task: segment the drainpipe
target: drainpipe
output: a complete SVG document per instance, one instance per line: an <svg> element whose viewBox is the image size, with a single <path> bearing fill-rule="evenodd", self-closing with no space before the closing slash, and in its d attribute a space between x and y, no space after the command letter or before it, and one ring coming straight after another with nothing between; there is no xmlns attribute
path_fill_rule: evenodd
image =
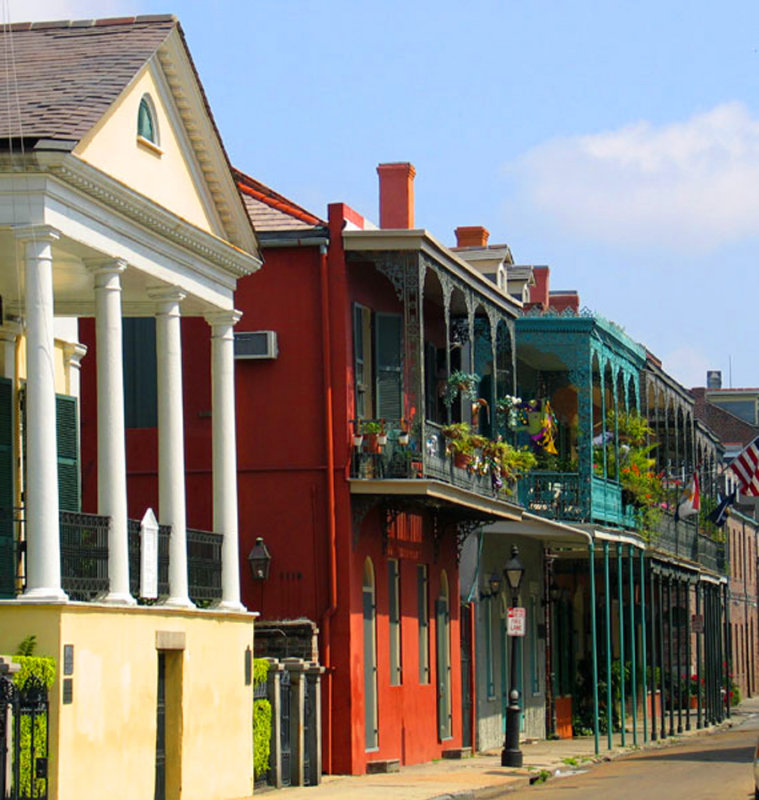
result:
<svg viewBox="0 0 759 800"><path fill-rule="evenodd" d="M328 571L329 593L329 604L322 616L321 627L323 634L323 665L325 669L327 695L325 724L327 745L326 772L332 774L332 740L333 672L331 660L331 621L337 609L337 582L335 484L334 476L335 466L333 404L331 350L331 334L329 320L329 295L326 244L321 244L320 249L320 272L322 351L326 448L327 490L327 526L329 546Z"/></svg>

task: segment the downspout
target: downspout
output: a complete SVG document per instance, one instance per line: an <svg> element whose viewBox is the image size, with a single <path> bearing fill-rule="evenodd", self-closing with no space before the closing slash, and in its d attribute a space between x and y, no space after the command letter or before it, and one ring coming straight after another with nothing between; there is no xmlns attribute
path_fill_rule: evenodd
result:
<svg viewBox="0 0 759 800"><path fill-rule="evenodd" d="M329 604L322 616L321 627L323 634L323 664L327 678L327 696L325 721L327 748L326 772L332 774L332 739L333 675L331 657L331 621L337 609L337 572L336 539L335 482L334 476L335 466L334 439L333 400L331 368L331 336L329 316L329 295L326 244L320 244L320 265L321 314L325 428L326 438L327 502L327 526L329 546L328 570L329 592Z"/></svg>

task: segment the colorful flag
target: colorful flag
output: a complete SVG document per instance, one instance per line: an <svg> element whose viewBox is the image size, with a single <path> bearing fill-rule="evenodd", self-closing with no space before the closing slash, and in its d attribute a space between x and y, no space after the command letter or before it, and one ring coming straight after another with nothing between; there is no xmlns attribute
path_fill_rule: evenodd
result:
<svg viewBox="0 0 759 800"><path fill-rule="evenodd" d="M728 468L736 478L739 484L739 492L744 495L751 496L759 496L759 436L749 444L730 464Z"/></svg>
<svg viewBox="0 0 759 800"><path fill-rule="evenodd" d="M694 472L689 484L681 498L674 515L675 521L699 512L700 510L700 495L698 473Z"/></svg>
<svg viewBox="0 0 759 800"><path fill-rule="evenodd" d="M736 491L733 491L720 500L719 504L709 516L709 520L718 527L722 527L726 522L728 514L729 506L735 503L736 499Z"/></svg>

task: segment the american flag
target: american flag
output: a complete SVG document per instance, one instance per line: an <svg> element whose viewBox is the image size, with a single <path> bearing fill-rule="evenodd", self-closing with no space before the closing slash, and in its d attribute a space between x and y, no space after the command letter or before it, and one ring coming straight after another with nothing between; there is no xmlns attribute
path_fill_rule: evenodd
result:
<svg viewBox="0 0 759 800"><path fill-rule="evenodd" d="M744 495L751 496L759 496L759 437L757 437L731 462L728 468L737 478L739 485L739 492Z"/></svg>

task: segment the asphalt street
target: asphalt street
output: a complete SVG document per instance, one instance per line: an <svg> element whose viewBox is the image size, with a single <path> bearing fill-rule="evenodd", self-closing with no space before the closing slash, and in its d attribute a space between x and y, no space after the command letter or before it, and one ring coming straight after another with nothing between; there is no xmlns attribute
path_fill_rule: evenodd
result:
<svg viewBox="0 0 759 800"><path fill-rule="evenodd" d="M752 762L759 735L759 713L749 713L738 727L648 751L636 753L584 770L581 765L575 768L569 765L546 783L508 794L509 798L539 799L543 797L615 800L661 800L745 800L754 798Z"/></svg>

